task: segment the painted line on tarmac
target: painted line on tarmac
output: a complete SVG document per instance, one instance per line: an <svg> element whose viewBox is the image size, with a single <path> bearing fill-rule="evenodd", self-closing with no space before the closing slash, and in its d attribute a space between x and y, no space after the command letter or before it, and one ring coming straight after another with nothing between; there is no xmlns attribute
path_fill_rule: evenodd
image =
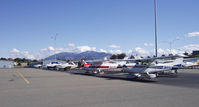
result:
<svg viewBox="0 0 199 107"><path fill-rule="evenodd" d="M24 81L28 84L30 84L30 81L24 77L24 75L18 71L16 71L21 77L21 79L22 77Z"/></svg>

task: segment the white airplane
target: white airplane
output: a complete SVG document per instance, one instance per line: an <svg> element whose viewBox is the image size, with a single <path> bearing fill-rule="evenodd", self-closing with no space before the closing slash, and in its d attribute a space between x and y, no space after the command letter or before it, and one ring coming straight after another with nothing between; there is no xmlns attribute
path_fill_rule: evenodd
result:
<svg viewBox="0 0 199 107"><path fill-rule="evenodd" d="M199 59L197 58L188 58L190 59L185 59L184 62L183 67L188 68L193 68L197 66L199 66Z"/></svg>
<svg viewBox="0 0 199 107"><path fill-rule="evenodd" d="M57 68L57 70L61 70L61 69L65 70L72 69L76 68L77 66L74 62L70 62L68 63L60 64L56 66Z"/></svg>
<svg viewBox="0 0 199 107"><path fill-rule="evenodd" d="M41 68L42 66L42 64L37 64L32 66L35 68Z"/></svg>
<svg viewBox="0 0 199 107"><path fill-rule="evenodd" d="M104 74L107 70L108 72L114 69L122 68L121 70L124 72L129 74L128 77L129 78L150 78L148 79L156 78L158 74L159 73L165 71L174 70L174 73L177 73L177 70L182 63L182 58L177 58L171 62L163 63L157 63L157 59L166 59L171 57L158 57L156 58L137 59L131 59L107 61L102 61L94 62L89 66L86 68L87 72L95 74ZM173 58L174 57L176 56L172 56L172 57Z"/></svg>
<svg viewBox="0 0 199 107"><path fill-rule="evenodd" d="M58 65L61 65L61 63L54 61L56 62L52 62L50 63L45 65L44 68L51 69L56 69Z"/></svg>
<svg viewBox="0 0 199 107"><path fill-rule="evenodd" d="M96 73L104 74L102 73L107 72L114 71L120 69L121 71L121 67L122 68L125 63L126 65L126 61L121 61L107 60L103 60L99 61L95 61L88 63L91 65L86 64L89 66L83 68L88 72L86 73L91 73L98 74Z"/></svg>
<svg viewBox="0 0 199 107"><path fill-rule="evenodd" d="M171 60L168 62L164 61L164 63L158 63L157 59L164 59L164 60L170 57L158 57L156 58L151 58L135 60L132 60L133 62L128 64L128 63L123 67L123 71L127 73L129 73L128 78L147 78L152 79L157 77L158 73L161 73L165 71L173 71L170 73L175 73L175 74L179 71L177 71L181 66L183 62L183 58L176 58L176 59L171 61ZM130 64L130 66L128 65Z"/></svg>

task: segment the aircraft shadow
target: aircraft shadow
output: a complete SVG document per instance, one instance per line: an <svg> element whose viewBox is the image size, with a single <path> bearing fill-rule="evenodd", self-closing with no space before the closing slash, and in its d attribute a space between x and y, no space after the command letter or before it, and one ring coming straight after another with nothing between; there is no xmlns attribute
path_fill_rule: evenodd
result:
<svg viewBox="0 0 199 107"><path fill-rule="evenodd" d="M151 83L156 82L156 81L152 79L153 80L149 79L131 79L133 78L129 79L131 78L126 78L126 76L124 75L105 75L107 74L103 75L98 76L100 75L94 75L82 73L73 72L69 72L73 75L77 75L90 76L94 77L101 78L108 80L122 80L127 81L138 82Z"/></svg>

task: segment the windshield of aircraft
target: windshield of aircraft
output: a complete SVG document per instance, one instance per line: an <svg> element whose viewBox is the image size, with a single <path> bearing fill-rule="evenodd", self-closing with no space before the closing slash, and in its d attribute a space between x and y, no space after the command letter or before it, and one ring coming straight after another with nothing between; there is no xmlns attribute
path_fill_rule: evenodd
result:
<svg viewBox="0 0 199 107"><path fill-rule="evenodd" d="M163 64L172 63L174 61L172 60L164 61L166 60L162 61L157 61L158 63Z"/></svg>
<svg viewBox="0 0 199 107"><path fill-rule="evenodd" d="M141 65L145 66L147 65L147 66L151 65L151 62L147 60L145 61L137 60L133 62L130 63L136 63L136 65L140 65L143 66Z"/></svg>

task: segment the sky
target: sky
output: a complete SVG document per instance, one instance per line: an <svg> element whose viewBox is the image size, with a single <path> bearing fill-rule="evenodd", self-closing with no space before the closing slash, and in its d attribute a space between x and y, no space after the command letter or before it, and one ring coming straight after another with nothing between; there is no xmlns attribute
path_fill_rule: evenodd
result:
<svg viewBox="0 0 199 107"><path fill-rule="evenodd" d="M122 53L123 52L129 55L133 54L134 55L149 56L154 54L154 0L0 0L0 53L0 57L13 58L18 57L32 59L40 59L59 52L76 52L93 51L106 52L116 54ZM199 8L199 0L157 0L157 9L158 50L158 55L171 53L176 54L186 52L190 52L193 50L199 50L199 16L198 12Z"/></svg>

